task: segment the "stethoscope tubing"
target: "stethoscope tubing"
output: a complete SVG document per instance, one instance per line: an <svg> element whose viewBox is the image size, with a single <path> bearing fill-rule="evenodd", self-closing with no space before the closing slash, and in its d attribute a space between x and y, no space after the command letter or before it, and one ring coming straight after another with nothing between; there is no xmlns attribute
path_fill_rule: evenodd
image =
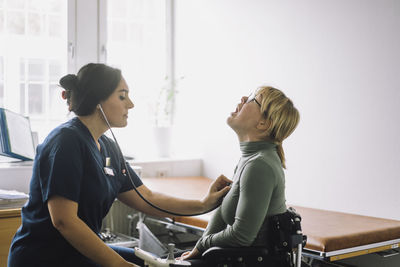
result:
<svg viewBox="0 0 400 267"><path fill-rule="evenodd" d="M117 140L111 128L111 126L100 104L98 104L98 106L107 125L112 135L114 141L117 147L119 155L123 163L125 168L125 172L128 176L130 181L133 186L133 188L140 198L152 207L160 211L176 216L184 217L189 216L196 216L204 214L210 212L218 207L218 206L212 208L212 209L202 212L198 213L186 214L169 211L165 209L159 207L148 200L138 191L136 186L134 183L129 171L128 164L126 160L125 160Z"/></svg>

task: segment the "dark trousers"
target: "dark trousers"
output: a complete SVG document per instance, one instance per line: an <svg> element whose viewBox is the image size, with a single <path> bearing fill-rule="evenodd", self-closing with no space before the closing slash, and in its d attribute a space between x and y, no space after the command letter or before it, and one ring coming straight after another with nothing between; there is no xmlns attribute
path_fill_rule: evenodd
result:
<svg viewBox="0 0 400 267"><path fill-rule="evenodd" d="M73 257L70 259L60 259L55 266L53 261L51 263L44 261L40 261L40 260L35 263L30 259L26 259L19 257L8 257L8 267L27 267L25 266L33 267L53 266L62 267L99 267L101 266L85 257L78 257L80 258ZM109 246L122 257L129 262L131 262L140 266L144 266L144 261L134 255L134 249L130 248L121 247L113 246Z"/></svg>

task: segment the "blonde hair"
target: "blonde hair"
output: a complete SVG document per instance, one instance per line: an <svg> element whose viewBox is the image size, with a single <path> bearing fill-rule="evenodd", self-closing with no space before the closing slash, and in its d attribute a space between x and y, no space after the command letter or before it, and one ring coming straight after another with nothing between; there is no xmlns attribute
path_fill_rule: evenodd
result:
<svg viewBox="0 0 400 267"><path fill-rule="evenodd" d="M298 124L300 117L298 110L294 107L293 103L283 92L278 89L268 86L260 86L257 91L257 95L261 95L261 110L264 114L264 117L269 120L271 124L269 128L268 136L277 146L277 152L280 158L283 168L286 168L284 151L282 145L283 140L287 138L294 131Z"/></svg>

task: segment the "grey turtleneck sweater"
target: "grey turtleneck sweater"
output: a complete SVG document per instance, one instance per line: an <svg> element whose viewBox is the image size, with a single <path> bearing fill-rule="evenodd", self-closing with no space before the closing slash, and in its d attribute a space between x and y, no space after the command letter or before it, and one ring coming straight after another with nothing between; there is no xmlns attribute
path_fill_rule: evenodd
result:
<svg viewBox="0 0 400 267"><path fill-rule="evenodd" d="M286 212L285 195L285 180L281 162L276 150L276 145L272 143L263 141L264 142L241 142L240 147L242 155L238 164L235 169L232 187L223 200L221 205L212 216L203 235L196 244L196 248L202 253L209 248L214 246L225 247L254 246L260 246L267 245L267 218L273 215Z"/></svg>

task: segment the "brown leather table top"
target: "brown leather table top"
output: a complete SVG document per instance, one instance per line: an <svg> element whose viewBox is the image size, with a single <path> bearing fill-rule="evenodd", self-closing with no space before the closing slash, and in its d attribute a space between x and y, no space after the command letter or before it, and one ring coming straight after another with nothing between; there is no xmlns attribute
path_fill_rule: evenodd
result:
<svg viewBox="0 0 400 267"><path fill-rule="evenodd" d="M188 177L166 177L152 178L154 177L146 178L142 178L143 183L150 189L155 191L160 192L177 197L181 198L190 199L200 199L204 197L207 193L209 187L213 180L205 177L199 176L192 176Z"/></svg>
<svg viewBox="0 0 400 267"><path fill-rule="evenodd" d="M306 248L322 252L327 252L360 246L387 241L400 238L400 221L358 215L331 211L294 206L302 218L302 225L303 233L308 236Z"/></svg>
<svg viewBox="0 0 400 267"><path fill-rule="evenodd" d="M308 236L306 248L321 252L328 252L376 243L397 239L400 239L400 221L358 215L296 206L294 207L302 217L302 225L303 233ZM212 180L205 177L174 177L172 178L146 178L142 180L149 188L179 197L197 199L202 198L207 191L208 187ZM177 217L176 221L185 223L196 226L205 228L207 224L209 216L203 216L196 217Z"/></svg>

